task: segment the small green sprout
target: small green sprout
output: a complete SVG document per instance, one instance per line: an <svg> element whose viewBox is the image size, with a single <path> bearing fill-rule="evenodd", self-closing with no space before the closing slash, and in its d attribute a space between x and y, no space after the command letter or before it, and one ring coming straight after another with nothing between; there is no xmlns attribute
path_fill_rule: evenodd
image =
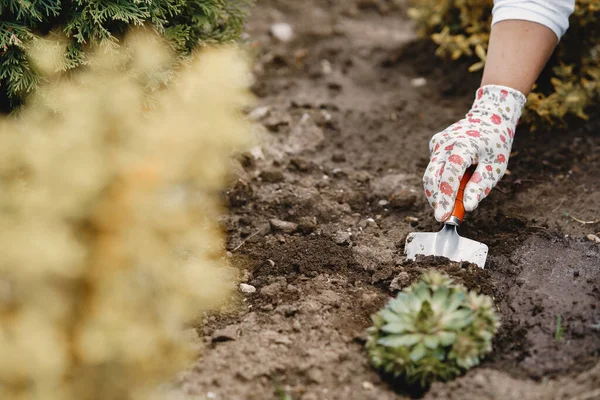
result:
<svg viewBox="0 0 600 400"><path fill-rule="evenodd" d="M279 380L277 380L279 379L275 380L275 396L276 394L278 400L293 400L292 398L282 386Z"/></svg>

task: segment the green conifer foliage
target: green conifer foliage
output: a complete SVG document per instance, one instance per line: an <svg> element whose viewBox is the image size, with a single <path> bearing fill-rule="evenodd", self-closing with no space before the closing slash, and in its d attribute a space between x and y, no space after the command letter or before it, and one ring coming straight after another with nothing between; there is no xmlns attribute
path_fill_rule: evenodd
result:
<svg viewBox="0 0 600 400"><path fill-rule="evenodd" d="M133 26L145 26L163 35L179 54L186 55L199 44L225 42L237 39L241 32L249 7L253 0L0 0L0 102L4 110L13 108L22 102L24 98L36 88L41 78L26 54L28 47L38 39L49 34L66 37L65 61L62 65L66 69L73 69L86 63L86 49L91 44L109 40L117 45L127 30Z"/></svg>

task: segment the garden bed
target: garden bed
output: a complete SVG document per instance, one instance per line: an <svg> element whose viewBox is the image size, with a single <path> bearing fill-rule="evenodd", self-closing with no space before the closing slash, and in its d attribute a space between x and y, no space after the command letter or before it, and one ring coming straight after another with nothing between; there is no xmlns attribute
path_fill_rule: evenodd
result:
<svg viewBox="0 0 600 400"><path fill-rule="evenodd" d="M262 146L240 158L239 179L226 195L230 213L222 220L228 233L228 250L243 282L256 288L254 293L242 294L227 315L207 317L198 331L202 340L202 358L179 378L179 393L221 399L393 399L416 396L432 399L600 399L600 245L586 236L600 232L600 195L600 120L597 116L566 129L527 130L524 126L518 131L509 166L510 173L460 228L461 235L489 244L490 252L485 270L435 259L406 262L402 253L407 233L440 229L422 193L420 179L428 160L427 142L431 135L462 117L469 107L479 76L465 74L466 66L446 64L433 56L433 46L416 40L401 1L303 1L260 1L248 26L257 55L255 92L260 103L252 115L265 128ZM492 355L480 366L452 383L437 383L425 394L385 381L370 367L364 348L364 331L370 324L370 317L398 290L416 279L422 269L443 269L468 286L494 297L503 321ZM280 42L268 35L271 24L284 21L295 29L292 42Z"/></svg>

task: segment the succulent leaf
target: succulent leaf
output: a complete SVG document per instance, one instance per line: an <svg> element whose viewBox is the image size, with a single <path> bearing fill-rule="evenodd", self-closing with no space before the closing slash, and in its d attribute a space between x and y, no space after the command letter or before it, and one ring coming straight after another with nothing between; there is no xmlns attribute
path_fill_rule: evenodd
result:
<svg viewBox="0 0 600 400"><path fill-rule="evenodd" d="M421 340L421 335L417 334L409 334L405 335L397 335L385 337L379 340L379 344L389 347L407 346L411 346L417 343Z"/></svg>
<svg viewBox="0 0 600 400"><path fill-rule="evenodd" d="M447 301L450 291L448 287L441 287L437 289L436 289L431 302L433 307L433 304L440 305L440 306L444 305Z"/></svg>
<svg viewBox="0 0 600 400"><path fill-rule="evenodd" d="M459 306L465 302L465 293L456 291L454 292L453 292L449 299L449 301L445 309L448 311L452 311L456 310Z"/></svg>
<svg viewBox="0 0 600 400"><path fill-rule="evenodd" d="M373 326L368 329L366 347L373 366L397 378L401 378L410 383L415 383L426 386L437 380L448 380L479 364L481 358L492 350L491 341L499 327L500 323L491 298L468 291L463 286L454 284L448 276L440 273L429 273L422 276L420 280L402 291L380 311L372 317Z"/></svg>
<svg viewBox="0 0 600 400"><path fill-rule="evenodd" d="M420 343L413 348L413 349L410 355L411 360L415 362L417 362L423 358L426 354L427 350L424 344Z"/></svg>
<svg viewBox="0 0 600 400"><path fill-rule="evenodd" d="M445 347L446 346L450 346L454 341L456 337L456 333L449 331L443 331L438 333L439 341L440 339L440 344Z"/></svg>
<svg viewBox="0 0 600 400"><path fill-rule="evenodd" d="M396 322L402 322L402 319L403 315L401 314L394 313L393 311L386 309L385 309L381 311L381 316L382 322L384 325L386 321L391 323Z"/></svg>
<svg viewBox="0 0 600 400"><path fill-rule="evenodd" d="M430 349L434 349L438 347L440 343L440 339L438 336L434 335L427 335L426 337L425 335L423 342L426 347Z"/></svg>
<svg viewBox="0 0 600 400"><path fill-rule="evenodd" d="M387 324L382 327L382 331L388 333L401 333L407 331L407 325L403 323L399 322L394 322Z"/></svg>
<svg viewBox="0 0 600 400"><path fill-rule="evenodd" d="M473 318L473 314L471 310L465 309L445 313L441 318L440 322L443 326L448 327L454 330L458 330L463 328L472 323Z"/></svg>
<svg viewBox="0 0 600 400"><path fill-rule="evenodd" d="M426 286L422 285L423 286L418 286L414 292L414 293L418 298L421 301L429 301L431 298L430 288Z"/></svg>

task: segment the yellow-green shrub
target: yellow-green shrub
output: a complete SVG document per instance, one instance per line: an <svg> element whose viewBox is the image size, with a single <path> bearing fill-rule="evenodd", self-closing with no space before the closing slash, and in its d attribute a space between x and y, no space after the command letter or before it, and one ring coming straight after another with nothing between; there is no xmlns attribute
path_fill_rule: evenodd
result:
<svg viewBox="0 0 600 400"><path fill-rule="evenodd" d="M600 0L577 0L575 10L570 20L570 27L557 48L550 82L553 89L547 93L543 93L537 88L528 96L527 111L524 118L533 123L564 123L567 116L572 115L586 119L586 111L600 98ZM438 46L436 54L454 59L476 56L479 60L469 70L474 71L483 68L491 26L493 0L411 0L412 8L408 11L411 18L415 20L420 34L424 36L430 36Z"/></svg>
<svg viewBox="0 0 600 400"><path fill-rule="evenodd" d="M135 36L123 48L101 47L88 67L69 76L51 75L19 115L0 120L0 301L0 399L91 400L150 399L155 395L156 385L184 367L192 348L182 335L184 324L198 314L221 304L233 286L233 276L223 256L223 240L216 217L222 212L219 199L230 167L230 153L248 146L248 128L240 110L250 101L248 69L243 58L235 49L205 50L192 59L169 86L149 93L147 81L168 68L172 59L159 40ZM59 53L46 47L34 57L44 65L61 60L59 45Z"/></svg>

